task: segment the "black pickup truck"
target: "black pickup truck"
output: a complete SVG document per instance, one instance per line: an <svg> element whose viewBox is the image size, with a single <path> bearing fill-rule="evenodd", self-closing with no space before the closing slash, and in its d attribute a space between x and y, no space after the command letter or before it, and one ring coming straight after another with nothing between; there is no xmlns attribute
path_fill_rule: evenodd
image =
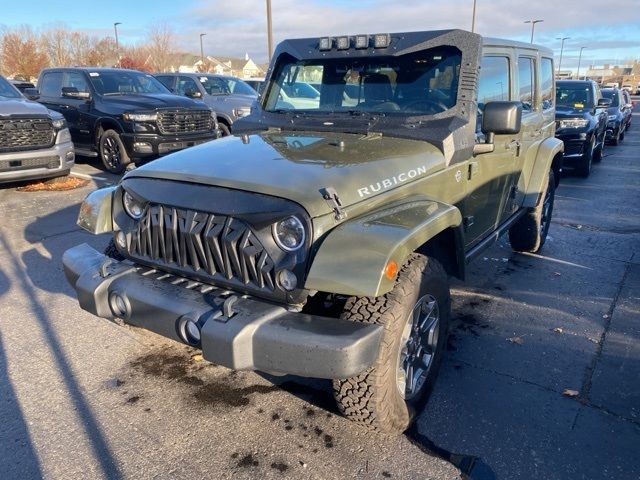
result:
<svg viewBox="0 0 640 480"><path fill-rule="evenodd" d="M601 160L604 147L607 122L607 116L606 109L610 103L609 99L604 99L598 86L593 80L564 80L556 82L556 137L564 142L564 153L563 166L573 168L576 174L583 177L589 176L593 162L597 162Z"/></svg>
<svg viewBox="0 0 640 480"><path fill-rule="evenodd" d="M113 173L122 173L129 163L146 160L217 138L219 134L215 113L201 101L174 95L152 76L135 70L76 67L44 69L41 73L38 82L40 103L63 114L68 124L78 155L99 156L107 170Z"/></svg>

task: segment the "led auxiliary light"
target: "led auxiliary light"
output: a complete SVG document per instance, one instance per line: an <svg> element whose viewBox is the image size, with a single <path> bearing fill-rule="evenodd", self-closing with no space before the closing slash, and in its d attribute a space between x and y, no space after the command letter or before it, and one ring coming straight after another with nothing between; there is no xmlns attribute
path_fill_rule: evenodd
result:
<svg viewBox="0 0 640 480"><path fill-rule="evenodd" d="M368 48L369 44L369 35L357 35L355 38L355 48L358 49L363 49Z"/></svg>
<svg viewBox="0 0 640 480"><path fill-rule="evenodd" d="M388 34L375 34L374 37L374 48L386 48L389 46L390 42L390 35Z"/></svg>
<svg viewBox="0 0 640 480"><path fill-rule="evenodd" d="M319 44L319 50L325 51L327 50L331 50L333 41L331 37L324 37L320 39Z"/></svg>
<svg viewBox="0 0 640 480"><path fill-rule="evenodd" d="M341 36L343 37L338 37L336 40L336 46L337 50L345 50L349 49L350 43L350 38L347 36Z"/></svg>

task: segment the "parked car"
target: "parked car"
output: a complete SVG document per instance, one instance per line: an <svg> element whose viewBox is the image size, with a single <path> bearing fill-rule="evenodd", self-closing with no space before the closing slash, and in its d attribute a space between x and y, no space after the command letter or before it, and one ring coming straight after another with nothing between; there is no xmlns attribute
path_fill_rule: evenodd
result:
<svg viewBox="0 0 640 480"><path fill-rule="evenodd" d="M606 108L609 104L610 100L602 98L599 86L593 80L562 80L556 82L556 137L564 142L564 152L563 167L571 167L579 175L585 177L589 176L593 162L598 162L602 159L607 125L607 117Z"/></svg>
<svg viewBox="0 0 640 480"><path fill-rule="evenodd" d="M264 78L252 78L250 79L244 79L245 84L246 83L251 87L259 94L261 93L264 86Z"/></svg>
<svg viewBox="0 0 640 480"><path fill-rule="evenodd" d="M309 84L304 82L291 82L293 83L284 82L279 92L278 103L278 108L282 107L286 109L292 106L298 109L316 109L319 107L320 99L320 92L315 88Z"/></svg>
<svg viewBox="0 0 640 480"><path fill-rule="evenodd" d="M92 192L80 209L79 225L96 234L110 231L113 240L103 255L85 243L63 253L65 275L78 294L82 308L98 316L137 325L201 350L205 359L227 367L331 379L340 411L355 421L384 432L404 432L430 395L445 351L450 312L449 276L464 278L466 265L507 232L513 249L524 252L540 252L550 227L563 143L554 137L553 51L532 44L487 38L461 29L283 41L273 55L267 87L256 109L236 123L234 136L170 155L127 173L119 185ZM321 101L315 110L282 104L280 93L295 80L322 70ZM345 82L364 86L357 105L342 105Z"/></svg>
<svg viewBox="0 0 640 480"><path fill-rule="evenodd" d="M112 173L122 173L130 162L141 162L217 138L218 131L215 113L206 105L200 101L174 95L152 76L135 70L82 67L45 69L41 72L38 83L40 102L49 108L63 114L67 121L78 154L92 157L99 156L105 168Z"/></svg>
<svg viewBox="0 0 640 480"><path fill-rule="evenodd" d="M10 80L10 83L20 91L21 93L25 94L25 90L35 88L34 84L30 82L21 80Z"/></svg>
<svg viewBox="0 0 640 480"><path fill-rule="evenodd" d="M154 76L175 94L201 99L216 112L218 124L223 136L229 135L233 124L237 119L249 114L253 103L257 97L256 92L243 81L236 77L207 74L185 73L161 73Z"/></svg>
<svg viewBox="0 0 640 480"><path fill-rule="evenodd" d="M62 115L26 98L13 86L4 77L0 76L0 182L46 178L67 175L74 164L74 148L66 121Z"/></svg>
<svg viewBox="0 0 640 480"><path fill-rule="evenodd" d="M633 88L631 84L627 83L626 83L621 86L621 89L625 91L632 92Z"/></svg>
<svg viewBox="0 0 640 480"><path fill-rule="evenodd" d="M617 145L624 140L626 125L626 109L622 91L616 88L605 88L601 90L603 97L609 99L611 102L607 109L608 119L607 117L606 140L614 145Z"/></svg>
<svg viewBox="0 0 640 480"><path fill-rule="evenodd" d="M630 128L633 115L633 110L634 106L631 97L630 92L624 89L622 92L623 101L623 105L624 123L625 127L624 128L625 132Z"/></svg>

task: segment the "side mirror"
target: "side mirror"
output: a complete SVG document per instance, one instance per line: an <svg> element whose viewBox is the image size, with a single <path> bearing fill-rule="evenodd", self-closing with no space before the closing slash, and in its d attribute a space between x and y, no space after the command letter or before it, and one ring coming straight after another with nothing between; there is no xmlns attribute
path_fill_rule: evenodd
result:
<svg viewBox="0 0 640 480"><path fill-rule="evenodd" d="M600 108L606 108L610 106L611 104L611 99L605 98L600 98L597 103L597 106Z"/></svg>
<svg viewBox="0 0 640 480"><path fill-rule="evenodd" d="M189 97L190 98L202 98L202 94L200 91L191 89L187 89L185 92L185 96Z"/></svg>
<svg viewBox="0 0 640 480"><path fill-rule="evenodd" d="M485 104L482 116L482 123L481 130L486 136L486 143L474 145L474 155L493 152L495 147L494 144L494 135L499 135L518 134L521 129L522 107L521 102L501 101L496 101Z"/></svg>
<svg viewBox="0 0 640 480"><path fill-rule="evenodd" d="M75 87L62 87L62 96L66 98L70 98L79 99L89 100L91 97L89 92L81 92Z"/></svg>
<svg viewBox="0 0 640 480"><path fill-rule="evenodd" d="M40 97L38 90L35 88L26 88L23 92L24 96L28 99L34 101L39 99Z"/></svg>

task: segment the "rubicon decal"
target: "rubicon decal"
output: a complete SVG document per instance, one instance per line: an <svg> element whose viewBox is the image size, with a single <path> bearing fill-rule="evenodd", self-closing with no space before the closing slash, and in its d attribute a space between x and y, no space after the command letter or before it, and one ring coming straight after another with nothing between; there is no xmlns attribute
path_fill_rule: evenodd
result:
<svg viewBox="0 0 640 480"><path fill-rule="evenodd" d="M364 187L358 188L358 193L361 198L374 194L392 187L406 182L419 176L427 173L427 165L421 166L399 174L379 181Z"/></svg>

